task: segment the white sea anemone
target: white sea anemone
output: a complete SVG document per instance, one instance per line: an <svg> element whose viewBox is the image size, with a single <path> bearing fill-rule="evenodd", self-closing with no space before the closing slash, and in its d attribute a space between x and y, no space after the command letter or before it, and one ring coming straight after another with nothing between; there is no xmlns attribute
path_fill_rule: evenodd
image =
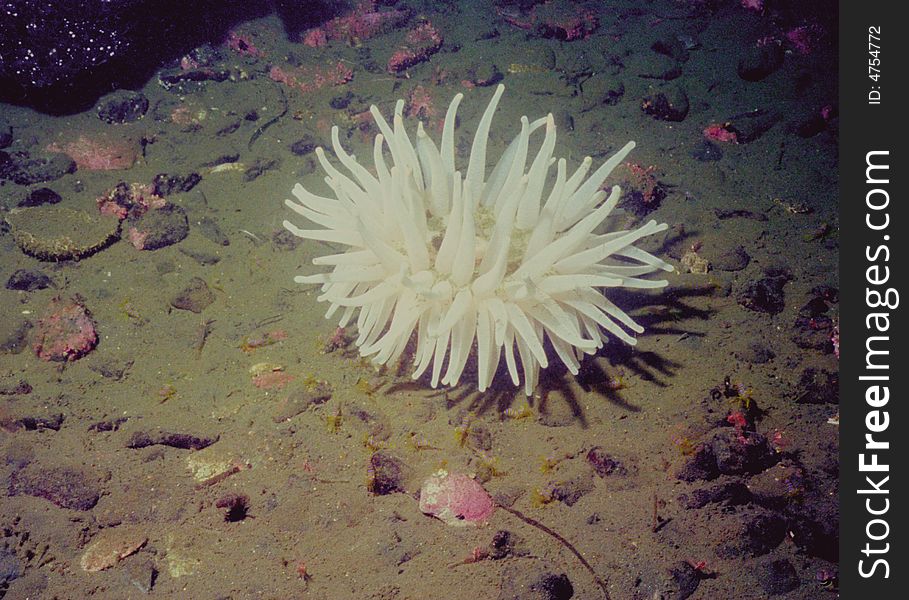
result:
<svg viewBox="0 0 909 600"><path fill-rule="evenodd" d="M380 130L373 144L373 169L367 169L341 147L337 127L332 128L333 151L349 175L332 166L321 147L316 152L334 197L317 196L297 184L285 204L320 228L302 229L285 220L283 225L298 237L326 242L344 248L337 253L314 258L313 265L332 267L330 272L294 277L298 283L322 285L318 300L330 303L327 319L341 309L340 326L346 326L356 314L358 351L379 365L398 360L415 334L414 380L431 368L431 385L457 385L475 342L478 390L489 388L503 353L511 380L519 386L518 360L523 370L525 391L530 396L549 361L543 340L548 339L555 353L573 374L577 374L582 354L594 354L610 334L632 345L636 341L625 329L638 333L644 330L602 293L605 288L659 288L668 283L639 277L657 270L672 271L671 265L632 244L667 227L652 220L636 229L599 233L593 232L617 205L621 190L615 185L608 194L600 189L609 174L635 146L631 141L588 177L592 159L588 156L570 176L564 159L552 158L557 132L552 114L531 122L522 116L520 132L486 178L487 141L493 115L505 88L498 85L476 129L465 174L456 169L454 143L456 112L463 95L457 94L448 107L439 149L419 123L414 145L404 128L402 99L396 103L392 128L374 105L370 110ZM543 128L543 142L527 166L530 135Z"/></svg>

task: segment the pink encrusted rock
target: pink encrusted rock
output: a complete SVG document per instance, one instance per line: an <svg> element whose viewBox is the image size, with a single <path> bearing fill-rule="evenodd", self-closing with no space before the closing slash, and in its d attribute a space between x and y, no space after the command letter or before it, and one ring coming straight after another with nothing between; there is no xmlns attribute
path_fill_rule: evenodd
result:
<svg viewBox="0 0 909 600"><path fill-rule="evenodd" d="M438 518L447 524L457 526L474 525L487 521L495 509L495 504L484 488L476 481L465 474L449 473L443 469L428 478L421 486L419 506L421 512Z"/></svg>
<svg viewBox="0 0 909 600"><path fill-rule="evenodd" d="M67 299L55 298L49 305L37 326L34 347L36 355L43 360L63 362L76 360L94 349L99 341L94 322L89 312L81 302L74 298Z"/></svg>

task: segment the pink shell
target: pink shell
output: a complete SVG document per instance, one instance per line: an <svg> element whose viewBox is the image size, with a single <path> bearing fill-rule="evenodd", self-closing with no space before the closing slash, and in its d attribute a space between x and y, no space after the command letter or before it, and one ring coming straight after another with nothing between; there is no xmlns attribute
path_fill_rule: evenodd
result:
<svg viewBox="0 0 909 600"><path fill-rule="evenodd" d="M421 512L436 517L448 524L459 526L484 522L491 516L495 509L493 500L482 486L472 478L464 474L450 474L442 469L428 478L421 488L419 505Z"/></svg>

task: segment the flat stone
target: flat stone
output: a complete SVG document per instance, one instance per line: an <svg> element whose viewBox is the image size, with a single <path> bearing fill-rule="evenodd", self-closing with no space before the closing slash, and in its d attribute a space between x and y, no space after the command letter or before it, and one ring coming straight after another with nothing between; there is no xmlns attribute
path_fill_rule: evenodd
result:
<svg viewBox="0 0 909 600"><path fill-rule="evenodd" d="M109 246L119 238L119 221L115 216L70 209L54 205L16 209L10 212L6 217L12 228L13 239L23 253L43 261L79 260L88 257Z"/></svg>

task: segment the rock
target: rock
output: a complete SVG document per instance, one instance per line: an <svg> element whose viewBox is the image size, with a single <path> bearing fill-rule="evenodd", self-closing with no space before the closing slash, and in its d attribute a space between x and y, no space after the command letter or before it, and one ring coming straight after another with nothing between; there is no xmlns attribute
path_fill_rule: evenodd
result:
<svg viewBox="0 0 909 600"><path fill-rule="evenodd" d="M523 563L508 563L502 573L500 591L496 600L568 600L574 596L574 590L570 580L566 574L557 572L551 565L541 563L534 567L529 568Z"/></svg>
<svg viewBox="0 0 909 600"><path fill-rule="evenodd" d="M182 310L187 310L196 313L200 313L207 307L214 302L215 296L208 286L206 282L200 278L195 277L190 280L188 285L174 296L170 302L173 307Z"/></svg>
<svg viewBox="0 0 909 600"><path fill-rule="evenodd" d="M785 275L775 275L748 282L737 298L738 303L749 310L771 314L779 314L785 307L785 298L783 288L790 278Z"/></svg>
<svg viewBox="0 0 909 600"><path fill-rule="evenodd" d="M624 464L619 460L610 455L600 447L597 446L590 449L586 455L586 459L588 463L599 477L604 478L611 476L616 477L623 477L627 475L628 471Z"/></svg>
<svg viewBox="0 0 909 600"><path fill-rule="evenodd" d="M753 499L752 494L748 486L740 482L732 482L716 485L712 487L694 490L691 495L683 494L679 496L679 502L685 509L699 509L709 504L721 504L725 507L738 506L750 503Z"/></svg>
<svg viewBox="0 0 909 600"><path fill-rule="evenodd" d="M765 78L775 71L782 65L785 53L781 45L774 43L769 43L762 46L756 46L748 47L738 62L737 71L739 77L746 81L755 82Z"/></svg>
<svg viewBox="0 0 909 600"><path fill-rule="evenodd" d="M314 152L316 148L320 145L313 137L307 135L290 144L290 149L293 154L297 156L304 156Z"/></svg>
<svg viewBox="0 0 909 600"><path fill-rule="evenodd" d="M757 474L778 462L779 456L770 446L766 438L761 434L751 431L740 431L735 428L725 427L717 430L710 441L716 461L719 472L726 475Z"/></svg>
<svg viewBox="0 0 909 600"><path fill-rule="evenodd" d="M166 197L176 193L184 193L190 191L201 181L202 177L196 172L192 172L184 176L174 174L160 173L153 178L153 193L158 196Z"/></svg>
<svg viewBox="0 0 909 600"><path fill-rule="evenodd" d="M377 451L371 456L368 467L367 482L367 491L372 495L378 496L405 492L403 477L405 465L399 458L385 451Z"/></svg>
<svg viewBox="0 0 909 600"><path fill-rule="evenodd" d="M73 361L85 355L96 347L98 339L95 323L87 309L78 298L63 299L58 297L51 301L38 323L35 334L34 351L39 358L48 361Z"/></svg>
<svg viewBox="0 0 909 600"><path fill-rule="evenodd" d="M159 208L154 208L138 216L130 216L127 220L127 237L134 247L140 250L156 250L179 242L186 238L189 232L188 220L184 208L168 203Z"/></svg>
<svg viewBox="0 0 909 600"><path fill-rule="evenodd" d="M756 514L743 513L737 516L738 521L737 530L734 535L730 537L728 542L723 544L717 548L717 555L725 559L747 556L754 557L765 555L779 545L786 536L787 524L784 518L774 513L764 511Z"/></svg>
<svg viewBox="0 0 909 600"><path fill-rule="evenodd" d="M44 205L56 204L61 202L62 198L59 194L47 187L41 187L33 190L23 199L15 205L20 208L33 207Z"/></svg>
<svg viewBox="0 0 909 600"><path fill-rule="evenodd" d="M740 144L750 143L758 138L780 120L780 114L774 111L769 111L758 109L753 111L731 117L726 121L725 129L735 135L736 142Z"/></svg>
<svg viewBox="0 0 909 600"><path fill-rule="evenodd" d="M698 587L702 577L701 572L690 563L686 561L680 561L670 568L669 571L675 586L673 598L676 600L686 600L695 592Z"/></svg>
<svg viewBox="0 0 909 600"><path fill-rule="evenodd" d="M30 292L47 288L56 287L50 277L36 269L17 269L6 282L6 289Z"/></svg>
<svg viewBox="0 0 909 600"><path fill-rule="evenodd" d="M780 457L770 446L766 438L759 433L730 427L722 427L714 430L713 434L698 446L677 474L678 478L685 481L710 480L717 478L720 474L729 475L756 474L777 463Z"/></svg>
<svg viewBox="0 0 909 600"><path fill-rule="evenodd" d="M109 124L134 122L142 118L146 113L149 107L149 101L142 92L126 91L116 91L99 104L96 109L99 119Z"/></svg>
<svg viewBox="0 0 909 600"><path fill-rule="evenodd" d="M680 62L686 62L689 58L689 46L678 36L670 34L666 34L653 42L650 49L657 53L671 58ZM695 45L692 39L689 45L693 48Z"/></svg>
<svg viewBox="0 0 909 600"><path fill-rule="evenodd" d="M219 439L219 435L208 436L158 430L153 432L141 431L135 431L126 443L126 447L133 449L139 449L155 445L162 445L180 449L199 451L213 444Z"/></svg>
<svg viewBox="0 0 909 600"><path fill-rule="evenodd" d="M701 573L684 560L669 566L652 564L645 562L640 568L640 573L633 589L628 597L634 600L685 600L695 592L701 580Z"/></svg>
<svg viewBox="0 0 909 600"><path fill-rule="evenodd" d="M421 512L438 518L447 524L457 526L474 525L487 521L496 508L493 500L480 484L466 474L450 473L444 470L440 470L425 480L421 487L419 506Z"/></svg>
<svg viewBox="0 0 909 600"><path fill-rule="evenodd" d="M47 261L79 260L90 256L109 246L119 238L119 221L115 216L92 213L54 206L42 206L30 208L17 209L9 213L6 217L12 228L13 238L22 252L37 259Z"/></svg>
<svg viewBox="0 0 909 600"><path fill-rule="evenodd" d="M806 368L802 372L794 393L795 401L800 404L837 404L839 400L839 386L838 373L822 369Z"/></svg>
<svg viewBox="0 0 909 600"><path fill-rule="evenodd" d="M704 480L706 481L716 479L719 475L716 459L711 445L702 443L698 445L677 474L677 478L683 481L691 482L699 480Z"/></svg>
<svg viewBox="0 0 909 600"><path fill-rule="evenodd" d="M7 160L0 160L0 179L8 179L19 185L29 185L57 180L66 175L76 171L76 162L68 155L57 152L47 152L32 159L28 153L16 153L7 156Z"/></svg>
<svg viewBox="0 0 909 600"><path fill-rule="evenodd" d="M561 502L568 506L573 506L582 497L593 490L594 486L588 472L549 481L539 492L541 498L545 501L556 500Z"/></svg>
<svg viewBox="0 0 909 600"><path fill-rule="evenodd" d="M655 119L674 122L678 122L685 119L689 110L689 102L688 97L683 88L676 86L663 91L659 91L649 96L645 97L641 105L642 111Z"/></svg>
<svg viewBox="0 0 909 600"><path fill-rule="evenodd" d="M785 559L768 560L755 569L755 577L763 591L771 596L784 594L796 589L801 584L797 573L794 567L789 560Z"/></svg>
<svg viewBox="0 0 909 600"><path fill-rule="evenodd" d="M44 468L31 465L10 475L8 493L12 495L26 495L43 498L62 508L84 511L92 509L97 503L101 495L98 485L98 477L80 468L63 466Z"/></svg>
<svg viewBox="0 0 909 600"><path fill-rule="evenodd" d="M140 528L128 526L121 526L102 530L94 536L84 551L80 559L80 565L83 570L89 572L97 572L114 566L123 559L135 553L147 543L148 538Z"/></svg>

